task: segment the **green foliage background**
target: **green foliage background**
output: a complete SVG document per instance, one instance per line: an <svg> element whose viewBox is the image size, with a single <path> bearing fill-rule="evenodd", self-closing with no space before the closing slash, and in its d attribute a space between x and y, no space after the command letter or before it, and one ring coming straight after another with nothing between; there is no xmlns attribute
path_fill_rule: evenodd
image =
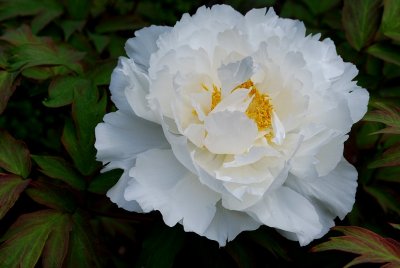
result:
<svg viewBox="0 0 400 268"><path fill-rule="evenodd" d="M156 0L0 0L0 267L233 267L342 267L351 260L350 266L364 262L391 267L400 267L399 223L400 205L399 185L400 173L400 0L251 0L212 1ZM310 33L319 33L334 40L338 51L345 61L353 62L359 69L358 84L368 89L371 95L370 110L363 121L354 126L345 147L345 156L359 170L359 185L354 209L337 228L305 248L283 238L270 228L263 227L256 231L243 233L223 248L219 248L217 243L191 233L185 233L180 226L169 228L164 225L159 213L141 214L130 213L119 209L106 198L105 193L119 178L121 171L117 170L100 174L101 164L95 161L94 128L106 112L116 109L109 98L108 86L111 72L116 65L118 56L125 55L124 42L133 35L136 29L153 24L172 26L186 12L193 14L199 6L225 3L244 13L251 8L273 6L280 16L303 20Z"/></svg>

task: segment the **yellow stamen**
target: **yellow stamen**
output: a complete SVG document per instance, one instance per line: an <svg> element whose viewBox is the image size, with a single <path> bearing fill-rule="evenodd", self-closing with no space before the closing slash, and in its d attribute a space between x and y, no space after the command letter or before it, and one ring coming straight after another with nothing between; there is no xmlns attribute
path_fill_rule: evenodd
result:
<svg viewBox="0 0 400 268"><path fill-rule="evenodd" d="M259 131L265 131L267 134L264 135L269 142L274 136L272 129L272 122L273 106L271 103L270 97L266 93L261 93L250 79L235 87L231 92L235 91L235 90L240 88L249 89L249 96L253 98L246 110L246 115L256 123ZM221 90L217 86L213 85L213 90L211 98L211 111L220 103L221 99ZM209 88L203 84L201 85L204 90L209 91Z"/></svg>
<svg viewBox="0 0 400 268"><path fill-rule="evenodd" d="M267 94L261 94L254 85L249 94L250 96L254 96L246 111L247 116L255 121L260 131L268 129L272 127L272 117L273 107Z"/></svg>
<svg viewBox="0 0 400 268"><path fill-rule="evenodd" d="M213 91L211 101L211 110L212 110L218 105L221 100L221 90L219 89L214 85L213 86Z"/></svg>

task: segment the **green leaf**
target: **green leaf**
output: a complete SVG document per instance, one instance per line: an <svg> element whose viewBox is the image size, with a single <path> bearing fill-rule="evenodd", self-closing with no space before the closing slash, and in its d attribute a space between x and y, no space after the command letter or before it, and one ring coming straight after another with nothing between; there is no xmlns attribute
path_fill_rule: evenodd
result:
<svg viewBox="0 0 400 268"><path fill-rule="evenodd" d="M114 33L118 31L128 30L132 32L136 29L138 29L144 27L148 25L148 23L143 22L140 17L130 15L128 16L123 16L111 17L106 20L101 21L96 27L95 30L96 32L101 34L104 33Z"/></svg>
<svg viewBox="0 0 400 268"><path fill-rule="evenodd" d="M37 163L40 168L40 172L52 178L58 179L62 181L79 190L85 189L85 181L73 167L65 160L63 158L51 156L36 156L32 155L33 160Z"/></svg>
<svg viewBox="0 0 400 268"><path fill-rule="evenodd" d="M379 8L381 4L381 0L345 0L344 3L342 21L345 31L347 39L352 46L358 51L359 51L370 42L373 38L378 28L379 19L380 15Z"/></svg>
<svg viewBox="0 0 400 268"><path fill-rule="evenodd" d="M390 225L394 228L398 230L400 230L400 224L398 224L390 223Z"/></svg>
<svg viewBox="0 0 400 268"><path fill-rule="evenodd" d="M60 107L71 104L73 100L74 92L75 89L88 87L90 85L87 80L79 77L73 76L63 76L57 78L53 80L49 86L48 92L50 97L43 101L44 106L55 108L56 107Z"/></svg>
<svg viewBox="0 0 400 268"><path fill-rule="evenodd" d="M29 175L31 166L31 160L30 162L29 152L25 144L21 141L16 140L10 135L6 132L0 129L0 167L14 174L16 174L25 178Z"/></svg>
<svg viewBox="0 0 400 268"><path fill-rule="evenodd" d="M75 165L83 175L90 175L100 166L95 160L96 151L94 147L95 138L94 134L94 130L96 126L102 119L106 111L107 97L104 92L102 98L100 98L97 86L91 85L87 87L78 88L74 90L74 100L72 106L72 113L75 125L75 128L67 122L65 126L62 139L64 146L69 153L73 160Z"/></svg>
<svg viewBox="0 0 400 268"><path fill-rule="evenodd" d="M51 208L63 211L70 212L74 212L77 206L75 198L68 188L60 186L55 185L48 182L45 183L41 181L35 181L30 183L30 187L25 191L29 197L38 203Z"/></svg>
<svg viewBox="0 0 400 268"><path fill-rule="evenodd" d="M392 146L388 149L376 160L372 162L368 165L368 168L388 167L400 166L400 144L398 144Z"/></svg>
<svg viewBox="0 0 400 268"><path fill-rule="evenodd" d="M181 249L183 245L184 240L184 236L183 231L176 227L169 228L164 226L157 226L146 238L143 244L143 251L141 254L140 258L141 263L140 267L155 268L168 268L173 266L174 261L175 257Z"/></svg>
<svg viewBox="0 0 400 268"><path fill-rule="evenodd" d="M40 44L24 44L19 46L11 48L11 52L13 55L10 60L10 69L14 71L19 70L23 70L30 67L44 65L60 65L64 66L77 73L82 73L82 67L79 61L84 57L84 53L78 52L60 44L58 45L46 44L48 45Z"/></svg>
<svg viewBox="0 0 400 268"><path fill-rule="evenodd" d="M400 67L400 55L399 50L400 52L400 47L398 46L391 45L378 43L371 46L367 49L367 52L372 55L387 62L395 64Z"/></svg>
<svg viewBox="0 0 400 268"><path fill-rule="evenodd" d="M237 265L237 267L244 268L248 268L255 267L255 263L252 260L254 259L251 254L251 249L248 248L244 246L237 241L233 241L235 242L230 243L226 246L226 250L232 258L233 258Z"/></svg>
<svg viewBox="0 0 400 268"><path fill-rule="evenodd" d="M98 0L96 1L92 1L90 9L90 12L93 17L96 17L103 13L106 10L109 0Z"/></svg>
<svg viewBox="0 0 400 268"><path fill-rule="evenodd" d="M94 43L96 50L98 53L102 53L102 52L109 43L110 42L110 38L106 35L95 34L89 33L89 39Z"/></svg>
<svg viewBox="0 0 400 268"><path fill-rule="evenodd" d="M364 187L365 191L375 198L376 200L383 209L385 212L392 211L397 212L395 213L400 214L400 198L398 194L390 188L378 186L367 186L369 187Z"/></svg>
<svg viewBox="0 0 400 268"><path fill-rule="evenodd" d="M400 22L399 18L400 10L400 2L397 0L384 0L384 10L381 27L383 33L387 36L398 41L400 41Z"/></svg>
<svg viewBox="0 0 400 268"><path fill-rule="evenodd" d="M63 13L63 8L60 2L59 1L49 0L42 1L41 2L42 9L40 13L33 19L31 23L32 31L33 33L37 33L41 30L52 21L58 17Z"/></svg>
<svg viewBox="0 0 400 268"><path fill-rule="evenodd" d="M16 84L15 80L18 75L18 72L9 72L1 70L0 71L0 114L4 111L7 105L9 99L15 90L16 88Z"/></svg>
<svg viewBox="0 0 400 268"><path fill-rule="evenodd" d="M73 124L70 120L67 120L64 126L62 137L62 142L65 148L72 159L76 168L84 175L89 175L101 166L95 161L95 156L96 152L94 148L93 144L84 144L78 139L75 128Z"/></svg>
<svg viewBox="0 0 400 268"><path fill-rule="evenodd" d="M43 251L42 262L43 268L63 267L63 264L68 252L69 244L69 234L72 229L72 223L68 217L68 221L62 222L60 227L55 229L51 231L47 240Z"/></svg>
<svg viewBox="0 0 400 268"><path fill-rule="evenodd" d="M376 174L376 178L383 181L393 182L400 183L400 175L399 177L400 171L400 166L395 166L397 167L390 167L382 168L378 169L377 173Z"/></svg>
<svg viewBox="0 0 400 268"><path fill-rule="evenodd" d="M0 3L0 21L18 16L21 16L32 15L40 13L43 8L43 7L40 2L41 1L27 0L17 0L11 1L5 0L1 0Z"/></svg>
<svg viewBox="0 0 400 268"><path fill-rule="evenodd" d="M364 122L364 123L357 132L356 135L356 139L357 147L363 149L369 149L373 148L378 141L380 136L376 135L372 135L370 134L375 133L381 129L381 124L374 122Z"/></svg>
<svg viewBox="0 0 400 268"><path fill-rule="evenodd" d="M332 229L344 233L346 236L336 237L331 237L329 241L320 244L312 248L312 252L317 252L329 250L339 250L360 255L347 264L345 267L349 267L363 263L389 263L383 267L395 267L400 266L400 243L390 238L384 238L373 232L363 228L354 226L344 227L339 227L339 226Z"/></svg>
<svg viewBox="0 0 400 268"><path fill-rule="evenodd" d="M113 237L114 237L118 234L119 234L123 236L127 239L134 240L136 236L136 232L134 226L133 226L131 221L124 220L120 219L116 220L115 218L103 217L98 217L98 218L103 229Z"/></svg>
<svg viewBox="0 0 400 268"><path fill-rule="evenodd" d="M30 180L23 180L18 176L10 174L0 174L0 218L1 220L8 211L15 203L18 199L20 195L25 188L29 184Z"/></svg>
<svg viewBox="0 0 400 268"><path fill-rule="evenodd" d="M386 133L399 134L400 130L400 108L394 105L378 101L374 101L376 102L371 102L371 105L377 109L374 110L367 113L364 118L365 121L377 122L382 123L388 126L388 127L382 130L374 132L374 134L382 133Z"/></svg>
<svg viewBox="0 0 400 268"><path fill-rule="evenodd" d="M83 20L64 20L60 22L60 25L64 33L64 39L66 40L70 39L69 38L74 32L82 30L85 24L85 21Z"/></svg>
<svg viewBox="0 0 400 268"><path fill-rule="evenodd" d="M71 120L67 119L64 126L63 133L61 139L65 149L66 149L68 153L71 157L77 169L81 172L90 173L92 169L95 169L95 165L93 168L92 160L90 160L90 162L92 167L89 167L85 161L86 161L85 154L84 156L81 152L80 144L78 140L77 136L75 132L75 128Z"/></svg>
<svg viewBox="0 0 400 268"><path fill-rule="evenodd" d="M101 174L95 177L90 184L88 188L89 191L95 193L101 194L105 194L113 185L115 185L121 176L123 172L124 171L119 169L115 169Z"/></svg>
<svg viewBox="0 0 400 268"><path fill-rule="evenodd" d="M35 66L23 70L22 73L23 76L29 78L36 80L46 80L56 76L63 76L71 73L71 72L67 67L63 66L55 66L51 67L47 66Z"/></svg>
<svg viewBox="0 0 400 268"><path fill-rule="evenodd" d="M11 44L15 46L17 46L25 44L44 44L49 41L48 39L41 37L34 36L30 28L26 25L22 25L22 26L16 29L11 29L5 32L0 38L2 40L6 41Z"/></svg>
<svg viewBox="0 0 400 268"><path fill-rule="evenodd" d="M59 1L53 0L12 0L14 1L0 0L0 21L18 16L22 16L35 15L31 23L33 32L37 33L53 20L61 15L63 11L63 8Z"/></svg>
<svg viewBox="0 0 400 268"><path fill-rule="evenodd" d="M66 7L72 19L81 20L86 19L86 18L89 14L90 10L91 2L90 0L65 0Z"/></svg>
<svg viewBox="0 0 400 268"><path fill-rule="evenodd" d="M91 267L95 268L98 267L106 267L102 265L104 253L99 251L98 244L99 246L98 238L93 234L92 229L89 223L89 219L87 218L79 212L76 212L72 218L73 222L73 226L72 230L70 234L70 245L67 258L65 267L84 268Z"/></svg>
<svg viewBox="0 0 400 268"><path fill-rule="evenodd" d="M309 10L302 5L297 2L287 1L286 0L284 4L283 4L280 16L284 17L293 18L297 18L308 23L312 25L315 24L315 19L314 17Z"/></svg>
<svg viewBox="0 0 400 268"><path fill-rule="evenodd" d="M290 260L290 258L285 247L280 242L280 238L281 237L277 238L275 232L270 232L270 230L266 230L265 228L259 228L258 230L249 232L245 235L248 237L254 242L258 244L270 252L275 256L285 260Z"/></svg>
<svg viewBox="0 0 400 268"><path fill-rule="evenodd" d="M68 230L70 227L70 219L68 214L64 214L53 210L44 210L36 212L22 215L17 220L9 229L0 241L5 241L0 247L0 267L16 268L19 267L30 268L34 268L43 252L44 264L49 264L48 259L52 258L52 263L61 263L65 256L64 243L68 244ZM64 242L59 245L54 245L54 241L51 241L51 236L55 231L59 236L63 236L60 240ZM51 266L54 267L62 267L60 266ZM50 241L50 245L46 244Z"/></svg>
<svg viewBox="0 0 400 268"><path fill-rule="evenodd" d="M93 82L96 86L105 85L109 85L110 83L111 75L113 70L116 66L118 61L114 60L109 60L107 61L102 61L97 63L94 68L93 68L88 72L88 76Z"/></svg>
<svg viewBox="0 0 400 268"><path fill-rule="evenodd" d="M316 15L324 13L336 6L340 3L340 0L323 0L325 1L317 0L303 0L310 10Z"/></svg>

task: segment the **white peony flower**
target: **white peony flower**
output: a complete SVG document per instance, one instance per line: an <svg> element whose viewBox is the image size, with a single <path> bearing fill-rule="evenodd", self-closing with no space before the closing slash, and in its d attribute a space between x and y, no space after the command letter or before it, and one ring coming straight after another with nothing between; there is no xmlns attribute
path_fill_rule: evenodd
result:
<svg viewBox="0 0 400 268"><path fill-rule="evenodd" d="M110 87L112 100L119 110L106 115L96 129L97 158L106 165L105 170L120 168L125 171L118 182L106 195L119 206L130 211L141 212L160 211L167 226L182 224L185 231L190 231L216 241L223 246L243 231L257 229L261 224L275 228L284 236L305 245L322 236L335 224L333 220L337 215L342 220L351 209L355 200L357 172L343 157L343 145L353 124L361 119L366 112L369 94L352 80L359 73L353 64L344 62L337 54L333 42L329 39L320 40L320 35L306 36L303 23L295 20L279 18L272 9L253 9L244 16L228 6L218 5L211 8L200 7L192 17L186 13L174 27L151 26L137 31L134 38L128 40L125 47L128 58L122 56L113 73Z"/></svg>

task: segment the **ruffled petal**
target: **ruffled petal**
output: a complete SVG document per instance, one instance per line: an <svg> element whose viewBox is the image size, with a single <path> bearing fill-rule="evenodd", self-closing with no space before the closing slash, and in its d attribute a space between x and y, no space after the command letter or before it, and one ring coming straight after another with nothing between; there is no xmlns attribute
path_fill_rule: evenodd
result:
<svg viewBox="0 0 400 268"><path fill-rule="evenodd" d="M152 148L168 148L169 145L163 134L161 127L153 123L140 118L133 114L127 115L120 111L118 111L105 115L104 122L97 125L95 131L96 138L95 147L97 150L97 159L103 163L135 157L137 154Z"/></svg>
<svg viewBox="0 0 400 268"><path fill-rule="evenodd" d="M206 230L213 218L216 210L215 204L220 199L219 195L200 183L197 177L178 162L171 150L167 150L153 149L138 155L135 167L131 169L130 175L134 178L126 189L124 196L126 200L134 200L138 202L144 212L149 212L153 210L160 210L166 225L173 226L180 221L184 227L185 231L193 231L201 235Z"/></svg>
<svg viewBox="0 0 400 268"><path fill-rule="evenodd" d="M135 62L139 67L142 71L147 73L149 67L149 63L151 54L155 52L158 49L157 42L156 42L161 34L171 31L171 27L163 26L151 26L142 29L135 32L135 37L128 39L125 45L125 49L128 56L135 61Z"/></svg>
<svg viewBox="0 0 400 268"><path fill-rule="evenodd" d="M227 64L228 65L223 65L219 68L218 73L219 78L221 82L223 95L224 96L228 95L235 87L250 79L254 72L253 61L251 57L247 57L242 60Z"/></svg>
<svg viewBox="0 0 400 268"><path fill-rule="evenodd" d="M142 212L142 210L138 203L134 200L129 201L124 198L124 194L125 190L128 185L128 183L131 179L129 176L128 171L124 171L124 172L119 180L113 187L109 189L106 195L110 198L111 201L115 203L119 207L124 209L128 211L138 212Z"/></svg>
<svg viewBox="0 0 400 268"><path fill-rule="evenodd" d="M369 95L368 91L363 88L357 86L357 87L352 88L352 90L347 94L346 95L346 99L351 113L351 117L353 121L353 122L357 122L364 116L367 111L368 105Z"/></svg>
<svg viewBox="0 0 400 268"><path fill-rule="evenodd" d="M286 185L297 192L305 196L310 200L326 208L331 214L339 216L342 220L351 210L355 201L355 196L357 185L357 170L343 158L342 159L335 169L324 177L317 178L313 180L302 180L290 175L285 184Z"/></svg>
<svg viewBox="0 0 400 268"><path fill-rule="evenodd" d="M217 210L213 219L209 226L206 230L203 235L210 239L218 242L221 247L226 245L226 242L232 241L237 235L243 231L256 230L261 224L245 213L241 212L234 211L223 208L220 204L217 204Z"/></svg>
<svg viewBox="0 0 400 268"><path fill-rule="evenodd" d="M287 187L283 186L263 197L264 199L249 209L248 210L254 217L265 225L293 233L295 234L296 238L302 246L306 245L318 236L323 228L323 226L320 222L318 212L311 202L298 193Z"/></svg>

